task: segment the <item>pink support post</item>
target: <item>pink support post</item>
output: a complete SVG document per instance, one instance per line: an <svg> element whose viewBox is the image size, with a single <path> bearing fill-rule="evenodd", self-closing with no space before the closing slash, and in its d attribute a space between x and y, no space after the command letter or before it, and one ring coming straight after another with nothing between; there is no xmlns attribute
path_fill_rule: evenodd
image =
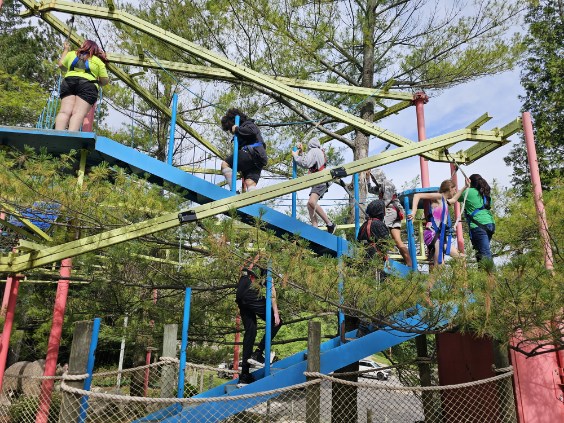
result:
<svg viewBox="0 0 564 423"><path fill-rule="evenodd" d="M2 347L0 351L0 391L2 390L3 380L6 367L7 356L9 348L9 342L13 325L15 314L16 301L18 296L19 286L22 275L12 275L13 280L10 288L5 320L2 335Z"/></svg>
<svg viewBox="0 0 564 423"><path fill-rule="evenodd" d="M236 319L236 325L235 340L234 351L233 366L233 370L239 370L239 354L240 346L239 348L240 336L240 316L241 315L237 314ZM233 379L237 379L239 375L235 373L233 375Z"/></svg>
<svg viewBox="0 0 564 423"><path fill-rule="evenodd" d="M148 396L149 378L150 373L150 369L148 366L145 370L144 379L144 396L146 397ZM151 364L151 352L152 350L149 346L146 351L146 364L147 366Z"/></svg>
<svg viewBox="0 0 564 423"><path fill-rule="evenodd" d="M0 311L0 317L4 317L6 314L11 288L11 286L13 282L13 276L9 274L6 280L6 284L2 302L2 307Z"/></svg>
<svg viewBox="0 0 564 423"><path fill-rule="evenodd" d="M458 252L464 253L464 243L462 223L460 221L456 226L456 232ZM456 170L456 166L451 162L450 167L452 176L452 180L454 184L458 190L458 180ZM461 210L460 203L456 202L454 205L455 216L457 217L460 216Z"/></svg>
<svg viewBox="0 0 564 423"><path fill-rule="evenodd" d="M2 307L0 311L0 317L3 318L5 317L7 311L8 303L12 285L14 279L12 275L8 275L6 282L3 298L2 303ZM3 344L2 343L2 338L0 333L0 351L1 349Z"/></svg>
<svg viewBox="0 0 564 423"><path fill-rule="evenodd" d="M419 142L426 140L425 122L424 113L424 106L429 100L428 96L423 92L418 92L414 94L413 102L415 103L417 123L418 137ZM426 159L420 156L421 179L422 187L425 188L430 186L429 172L428 163Z"/></svg>
<svg viewBox="0 0 564 423"><path fill-rule="evenodd" d="M60 279L58 282L54 308L52 326L49 338L44 373L45 378L55 376L59 350L62 335L64 319L70 281L72 266L72 259L68 258L61 261L60 274ZM36 423L47 423L48 419L52 393L54 384L54 379L44 379L41 386L40 402L36 419Z"/></svg>
<svg viewBox="0 0 564 423"><path fill-rule="evenodd" d="M522 118L526 144L527 153L530 170L533 193L539 224L540 232L542 238L545 255L545 267L550 270L554 269L552 251L548 229L548 225L542 195L542 189L538 164L531 116L529 112L524 112Z"/></svg>

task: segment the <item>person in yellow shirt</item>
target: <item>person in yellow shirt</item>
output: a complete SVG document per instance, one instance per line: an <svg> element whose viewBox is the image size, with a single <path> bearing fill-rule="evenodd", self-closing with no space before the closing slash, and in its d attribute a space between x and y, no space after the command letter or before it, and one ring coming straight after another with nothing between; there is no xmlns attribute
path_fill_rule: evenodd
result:
<svg viewBox="0 0 564 423"><path fill-rule="evenodd" d="M60 130L79 131L85 117L98 98L99 85L103 86L108 84L109 80L106 68L107 59L105 54L94 41L86 40L78 50L69 52L70 47L69 43L65 42L63 52L58 62L59 69L66 72L60 89L61 107L55 121L55 129Z"/></svg>

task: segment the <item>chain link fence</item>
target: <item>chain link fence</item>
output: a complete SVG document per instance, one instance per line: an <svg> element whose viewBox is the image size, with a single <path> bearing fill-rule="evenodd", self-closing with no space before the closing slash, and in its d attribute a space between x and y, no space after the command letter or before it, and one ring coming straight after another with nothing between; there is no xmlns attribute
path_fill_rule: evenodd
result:
<svg viewBox="0 0 564 423"><path fill-rule="evenodd" d="M487 422L504 423L516 422L511 370L489 379L458 385L439 387L407 386L399 381L397 369L385 369L388 375L385 379L366 372L330 376L314 373L307 373L308 382L281 389L237 396L237 389L231 391L230 396L210 398L176 398L178 381L178 361L166 360L150 365L125 370L93 374L91 391L81 390L86 375L66 376L48 379L38 376L22 375L18 368L6 373L0 400L0 422L25 423L85 422L90 423L137 422L223 422L252 423L256 422L313 423L327 422L336 423L390 423L394 422L433 423ZM224 383L233 371L200 365L187 364L184 397L189 397Z"/></svg>

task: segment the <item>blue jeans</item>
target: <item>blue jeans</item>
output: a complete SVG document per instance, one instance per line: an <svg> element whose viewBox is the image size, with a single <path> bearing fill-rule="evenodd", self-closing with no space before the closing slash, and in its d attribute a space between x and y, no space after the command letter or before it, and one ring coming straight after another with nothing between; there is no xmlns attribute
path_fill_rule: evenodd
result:
<svg viewBox="0 0 564 423"><path fill-rule="evenodd" d="M495 223L483 225L491 231L489 236L485 229L479 227L471 228L470 231L471 242L473 247L476 252L476 260L479 261L485 258L492 260L492 254L490 248L490 241L492 236L495 231Z"/></svg>

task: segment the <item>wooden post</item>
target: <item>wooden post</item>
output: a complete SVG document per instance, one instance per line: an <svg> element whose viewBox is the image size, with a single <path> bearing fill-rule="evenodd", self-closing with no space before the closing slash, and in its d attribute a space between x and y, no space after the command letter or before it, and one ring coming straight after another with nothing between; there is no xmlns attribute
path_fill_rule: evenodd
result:
<svg viewBox="0 0 564 423"><path fill-rule="evenodd" d="M92 335L93 325L93 321L80 321L75 324L69 362L68 375L81 375L86 373L90 344ZM59 419L59 423L76 422L79 416L81 397L73 394L63 392L63 397ZM84 384L84 379L77 381L67 381L66 384L71 387L82 389Z"/></svg>
<svg viewBox="0 0 564 423"><path fill-rule="evenodd" d="M417 353L418 367L421 386L431 386L431 368L429 362L427 338L426 335L419 335L415 340ZM422 391L422 399L425 421L433 422L437 422L437 416L441 414L437 412L437 407L441 406L434 400L433 391Z"/></svg>
<svg viewBox="0 0 564 423"><path fill-rule="evenodd" d="M307 372L320 372L320 352L321 326L320 322L310 321L308 325L307 363ZM320 385L317 384L306 388L306 423L320 423ZM307 380L311 380L315 378L308 377Z"/></svg>
<svg viewBox="0 0 564 423"><path fill-rule="evenodd" d="M172 364L167 364L163 366L161 374L161 398L172 398L176 396L175 392L177 388L176 377L176 367ZM178 324L165 324L164 328L162 357L176 358L177 354L177 344Z"/></svg>
<svg viewBox="0 0 564 423"><path fill-rule="evenodd" d="M357 387L338 383L333 383L332 388L331 423L347 423L359 421L358 415L357 398ZM354 362L334 372L334 377L348 381L357 382L359 377L356 374L348 376L340 376L339 373L358 372L359 368L358 362ZM344 326L344 333L352 330L358 327L359 323L358 319L352 316L345 315Z"/></svg>

